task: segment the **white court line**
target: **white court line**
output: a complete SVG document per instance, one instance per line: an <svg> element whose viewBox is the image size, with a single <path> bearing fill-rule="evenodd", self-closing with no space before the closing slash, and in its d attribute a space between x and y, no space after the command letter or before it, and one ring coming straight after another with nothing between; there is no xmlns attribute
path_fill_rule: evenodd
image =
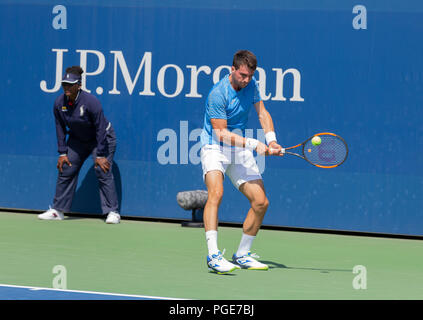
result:
<svg viewBox="0 0 423 320"><path fill-rule="evenodd" d="M108 295L126 297L133 297L150 299L165 300L185 300L187 299L176 298L164 297L152 296L138 295L122 294L114 293L98 292L90 291L72 290L68 290L52 288L35 287L29 286L23 286L4 284L0 284L0 287L4 287L19 288L32 290L36 291L37 290L41 290L56 291L63 292L80 293L87 294Z"/></svg>

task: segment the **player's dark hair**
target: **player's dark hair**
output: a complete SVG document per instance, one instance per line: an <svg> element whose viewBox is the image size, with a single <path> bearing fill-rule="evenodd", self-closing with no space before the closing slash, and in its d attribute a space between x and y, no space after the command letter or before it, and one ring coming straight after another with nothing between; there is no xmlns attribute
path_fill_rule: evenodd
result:
<svg viewBox="0 0 423 320"><path fill-rule="evenodd" d="M251 52L247 50L240 50L235 53L235 54L233 58L233 65L237 70L242 65L246 65L249 69L254 70L256 70L257 66L257 59L255 55Z"/></svg>
<svg viewBox="0 0 423 320"><path fill-rule="evenodd" d="M83 70L80 66L71 66L73 67L69 67L66 69L66 73L69 73L77 75L82 75L84 71Z"/></svg>

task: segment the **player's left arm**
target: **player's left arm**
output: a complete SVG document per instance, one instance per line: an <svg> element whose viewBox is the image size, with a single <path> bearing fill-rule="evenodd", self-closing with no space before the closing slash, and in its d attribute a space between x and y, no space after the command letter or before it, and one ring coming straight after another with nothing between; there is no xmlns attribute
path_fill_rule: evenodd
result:
<svg viewBox="0 0 423 320"><path fill-rule="evenodd" d="M276 135L274 130L274 126L272 118L270 114L266 109L262 100L260 100L254 104L255 108L257 112L260 123L265 133L266 138L266 142L269 147L269 155L279 155L281 151L282 147L277 143Z"/></svg>
<svg viewBox="0 0 423 320"><path fill-rule="evenodd" d="M89 106L89 112L93 121L93 123L96 129L97 151L97 155L95 159L95 168L100 167L105 173L110 170L110 164L106 157L107 151L107 147L106 136L107 134L106 129L108 124L104 116L103 110L100 101L94 98Z"/></svg>

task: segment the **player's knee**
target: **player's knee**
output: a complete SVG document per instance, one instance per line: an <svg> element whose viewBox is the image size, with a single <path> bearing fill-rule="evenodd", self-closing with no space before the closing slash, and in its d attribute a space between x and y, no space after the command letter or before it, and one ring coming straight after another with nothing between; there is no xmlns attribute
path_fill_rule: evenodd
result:
<svg viewBox="0 0 423 320"><path fill-rule="evenodd" d="M79 170L76 166L72 166L64 165L61 172L59 170L59 176L62 178L67 179L72 178L76 175L78 174Z"/></svg>
<svg viewBox="0 0 423 320"><path fill-rule="evenodd" d="M208 198L207 202L214 204L219 204L221 201L223 197L223 190L221 189L215 189L213 190L209 190L208 193Z"/></svg>
<svg viewBox="0 0 423 320"><path fill-rule="evenodd" d="M253 200L252 206L255 212L260 214L264 214L266 212L269 205L269 201L266 196L262 198Z"/></svg>
<svg viewBox="0 0 423 320"><path fill-rule="evenodd" d="M97 178L100 180L106 180L113 176L112 170L110 169L105 172L103 170L100 166L95 167L94 165L94 170Z"/></svg>
<svg viewBox="0 0 423 320"><path fill-rule="evenodd" d="M100 182L104 180L105 180L106 176L106 175L103 171L99 166L95 167L94 166L94 171L97 178Z"/></svg>
<svg viewBox="0 0 423 320"><path fill-rule="evenodd" d="M102 170L100 166L94 166L94 171L97 177L100 178L104 175L104 171Z"/></svg>

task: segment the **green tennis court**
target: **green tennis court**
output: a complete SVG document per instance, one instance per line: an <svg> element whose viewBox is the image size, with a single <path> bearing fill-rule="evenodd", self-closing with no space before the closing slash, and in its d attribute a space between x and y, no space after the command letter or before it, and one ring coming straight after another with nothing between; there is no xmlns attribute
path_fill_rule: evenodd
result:
<svg viewBox="0 0 423 320"><path fill-rule="evenodd" d="M260 261L270 265L269 271L238 270L228 275L219 275L207 272L205 236L202 228L182 228L181 224L124 220L118 225L107 225L101 219L68 217L63 221L39 221L35 214L0 212L0 284L52 288L55 275L53 268L58 265L65 266L67 274L67 289L187 299L233 299L237 300L258 299L423 299L423 241L417 240L351 236L270 230L261 230L252 250L261 256ZM220 227L218 242L221 249L226 248L225 257L229 259L238 246L241 234L241 228ZM361 281L366 283L366 289L355 289L352 282L356 276L362 276ZM366 272L353 273L354 266L364 265Z"/></svg>

